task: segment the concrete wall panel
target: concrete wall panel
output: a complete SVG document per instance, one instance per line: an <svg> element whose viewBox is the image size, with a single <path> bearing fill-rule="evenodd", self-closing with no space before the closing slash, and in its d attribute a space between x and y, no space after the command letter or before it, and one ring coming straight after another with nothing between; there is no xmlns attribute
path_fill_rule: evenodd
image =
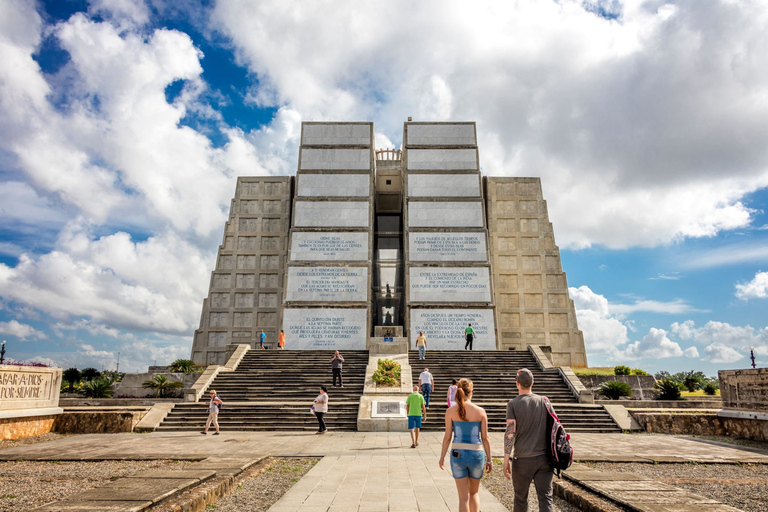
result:
<svg viewBox="0 0 768 512"><path fill-rule="evenodd" d="M369 227L369 201L325 201L321 202L305 201L295 201L295 208L294 227Z"/></svg>
<svg viewBox="0 0 768 512"><path fill-rule="evenodd" d="M470 267L466 268L452 267L410 267L409 272L409 301L414 302L449 302L454 303L477 302L491 302L489 267Z"/></svg>
<svg viewBox="0 0 768 512"><path fill-rule="evenodd" d="M473 350L496 350L494 318L493 309L419 309L413 308L410 312L410 328L411 346L415 346L415 340L421 330L427 338L428 350L463 350L465 345L464 331L470 322L476 334L473 344Z"/></svg>
<svg viewBox="0 0 768 512"><path fill-rule="evenodd" d="M408 174L408 195L412 197L480 197L480 182L478 174Z"/></svg>
<svg viewBox="0 0 768 512"><path fill-rule="evenodd" d="M293 232L290 257L291 261L367 261L369 254L369 234L362 232L325 232L321 233L311 232Z"/></svg>
<svg viewBox="0 0 768 512"><path fill-rule="evenodd" d="M411 171L416 170L478 170L478 157L476 149L407 149L407 170Z"/></svg>
<svg viewBox="0 0 768 512"><path fill-rule="evenodd" d="M408 205L408 227L457 227L461 228L472 227L484 227L484 216L481 202L453 202L449 201L433 202L410 201Z"/></svg>
<svg viewBox="0 0 768 512"><path fill-rule="evenodd" d="M487 257L486 237L484 232L437 232L433 233L421 232L410 232L409 237L409 261L476 261L487 262Z"/></svg>
<svg viewBox="0 0 768 512"><path fill-rule="evenodd" d="M371 170L371 151L368 149L355 149L333 148L324 149L318 148L308 148L302 147L300 150L300 170Z"/></svg>
<svg viewBox="0 0 768 512"><path fill-rule="evenodd" d="M289 302L295 301L306 302L363 302L368 300L368 267L288 267L285 300Z"/></svg>
<svg viewBox="0 0 768 512"><path fill-rule="evenodd" d="M406 145L421 145L426 146L430 145L443 146L476 145L475 124L408 124L406 127Z"/></svg>
<svg viewBox="0 0 768 512"><path fill-rule="evenodd" d="M307 197L369 197L370 193L370 174L310 174L304 173L297 177L298 185L298 196Z"/></svg>
<svg viewBox="0 0 768 512"><path fill-rule="evenodd" d="M317 308L285 308L284 313L283 328L286 334L286 349L291 350L331 349L344 350L365 350L367 337L367 309Z"/></svg>
<svg viewBox="0 0 768 512"><path fill-rule="evenodd" d="M301 145L307 145L358 146L363 145L370 146L372 143L372 126L367 123L363 124L304 124Z"/></svg>

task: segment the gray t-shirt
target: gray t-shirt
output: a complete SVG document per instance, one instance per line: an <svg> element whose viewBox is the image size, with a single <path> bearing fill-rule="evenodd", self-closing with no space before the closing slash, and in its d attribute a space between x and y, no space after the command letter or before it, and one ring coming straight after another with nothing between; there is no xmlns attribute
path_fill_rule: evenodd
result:
<svg viewBox="0 0 768 512"><path fill-rule="evenodd" d="M341 369L342 367L343 358L339 357L340 358L336 358L331 361L332 367L334 369Z"/></svg>
<svg viewBox="0 0 768 512"><path fill-rule="evenodd" d="M526 393L508 401L506 418L516 420L516 429L514 441L514 458L527 458L546 455L547 447L546 419L548 413L542 397L532 393Z"/></svg>

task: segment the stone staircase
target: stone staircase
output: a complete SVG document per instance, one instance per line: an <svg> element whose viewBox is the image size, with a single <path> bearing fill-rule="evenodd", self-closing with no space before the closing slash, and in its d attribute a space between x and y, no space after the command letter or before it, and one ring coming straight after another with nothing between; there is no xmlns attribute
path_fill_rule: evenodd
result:
<svg viewBox="0 0 768 512"><path fill-rule="evenodd" d="M285 431L313 431L317 429L317 419L308 411L322 384L328 388L329 400L329 410L325 419L329 429L340 431L356 431L360 396L363 392L365 372L368 361L368 351L342 351L345 362L343 366L344 388L333 388L330 359L334 351L315 350L311 351L285 350L250 350L234 372L220 373L209 389L215 389L225 403L219 415L219 422L221 430L236 431L280 430ZM202 430L208 415L205 401L208 397L207 391L200 402L178 403L157 429L167 431L191 431Z"/></svg>
<svg viewBox="0 0 768 512"><path fill-rule="evenodd" d="M409 356L414 384L418 383L418 376L426 366L433 375L435 386L431 398L427 421L423 423L423 431L444 430L444 417L447 406L447 392L452 378L470 378L474 384L474 402L486 409L488 415L489 431L504 431L506 427L506 405L508 400L518 395L515 383L516 370L527 367L534 375L534 392L548 397L567 432L613 433L622 431L601 405L587 404L578 404L577 399L557 371L541 371L533 355L526 351L427 351L425 360L419 361L417 351L410 351Z"/></svg>

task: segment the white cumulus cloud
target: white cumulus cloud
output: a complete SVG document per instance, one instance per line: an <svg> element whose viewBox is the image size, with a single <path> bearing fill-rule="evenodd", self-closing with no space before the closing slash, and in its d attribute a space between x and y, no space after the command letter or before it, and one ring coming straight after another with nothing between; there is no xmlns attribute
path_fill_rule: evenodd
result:
<svg viewBox="0 0 768 512"><path fill-rule="evenodd" d="M651 328L648 334L644 336L642 340L634 342L628 346L618 354L623 358L632 360L643 359L654 359L674 357L678 357L684 354L679 344L671 340L667 337L667 333L664 329Z"/></svg>
<svg viewBox="0 0 768 512"><path fill-rule="evenodd" d="M752 281L744 284L736 284L736 295L739 299L746 300L758 298L768 298L768 272L763 272L761 271L756 273Z"/></svg>
<svg viewBox="0 0 768 512"><path fill-rule="evenodd" d="M0 334L3 334L17 337L21 340L25 342L28 338L43 339L47 337L43 332L29 325L21 323L16 320L11 320L7 322L0 322Z"/></svg>

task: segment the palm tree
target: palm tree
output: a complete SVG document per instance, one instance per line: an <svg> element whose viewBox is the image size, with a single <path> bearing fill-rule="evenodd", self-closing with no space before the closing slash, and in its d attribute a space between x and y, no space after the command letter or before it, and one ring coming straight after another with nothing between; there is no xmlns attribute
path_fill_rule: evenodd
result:
<svg viewBox="0 0 768 512"><path fill-rule="evenodd" d="M100 373L97 369L90 367L81 371L81 376L83 380L90 381L99 377Z"/></svg>
<svg viewBox="0 0 768 512"><path fill-rule="evenodd" d="M97 378L85 382L82 386L80 392L84 397L91 398L110 398L112 395L112 388L108 379L101 378Z"/></svg>
<svg viewBox="0 0 768 512"><path fill-rule="evenodd" d="M176 389L183 387L183 383L179 381L169 381L165 375L156 375L153 380L145 381L141 386L146 389L153 389L157 391L158 397L163 397L167 396L166 394Z"/></svg>
<svg viewBox="0 0 768 512"><path fill-rule="evenodd" d="M74 385L81 380L81 372L76 368L68 368L62 372L62 376L64 380L68 382L68 392L74 392Z"/></svg>
<svg viewBox="0 0 768 512"><path fill-rule="evenodd" d="M192 373L197 370L197 365L193 361L189 359L178 359L173 361L169 367L171 372L179 373L183 373L187 374Z"/></svg>

